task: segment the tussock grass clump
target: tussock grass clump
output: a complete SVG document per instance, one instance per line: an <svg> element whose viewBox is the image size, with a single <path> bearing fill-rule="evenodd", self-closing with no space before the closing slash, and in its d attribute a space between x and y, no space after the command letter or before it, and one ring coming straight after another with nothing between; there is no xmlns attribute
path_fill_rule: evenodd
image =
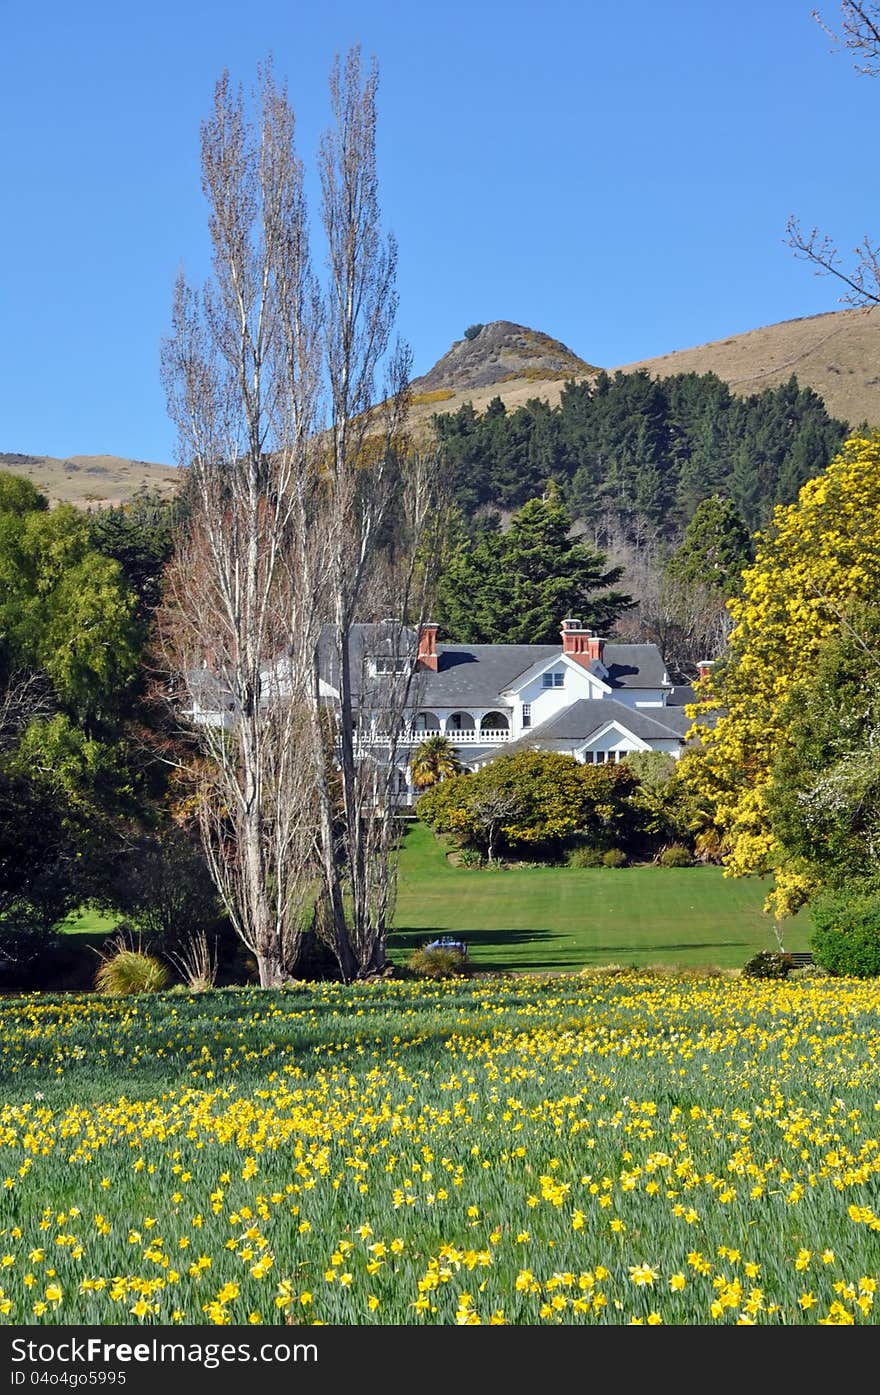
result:
<svg viewBox="0 0 880 1395"><path fill-rule="evenodd" d="M168 966L156 956L145 952L139 943L135 948L121 936L110 941L110 949L99 952L102 962L95 976L95 990L101 994L116 996L160 992L168 986L171 976Z"/></svg>
<svg viewBox="0 0 880 1395"><path fill-rule="evenodd" d="M425 947L414 951L407 961L407 968L418 976L439 979L460 976L469 976L472 971L469 961L460 951L454 949Z"/></svg>

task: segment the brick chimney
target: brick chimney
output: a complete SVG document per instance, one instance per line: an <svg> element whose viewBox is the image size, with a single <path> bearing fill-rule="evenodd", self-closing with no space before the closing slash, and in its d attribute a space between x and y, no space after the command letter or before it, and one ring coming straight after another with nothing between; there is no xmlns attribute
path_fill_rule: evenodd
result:
<svg viewBox="0 0 880 1395"><path fill-rule="evenodd" d="M562 621L563 654L568 655L587 669L593 661L603 662L605 641L590 630L582 625L579 619L568 617Z"/></svg>
<svg viewBox="0 0 880 1395"><path fill-rule="evenodd" d="M423 671L438 672L438 656L436 650L437 623L432 621L425 621L421 627L419 633L418 668Z"/></svg>
<svg viewBox="0 0 880 1395"><path fill-rule="evenodd" d="M698 679L702 682L709 678L711 674L711 670L715 660L700 659L697 664L698 670Z"/></svg>

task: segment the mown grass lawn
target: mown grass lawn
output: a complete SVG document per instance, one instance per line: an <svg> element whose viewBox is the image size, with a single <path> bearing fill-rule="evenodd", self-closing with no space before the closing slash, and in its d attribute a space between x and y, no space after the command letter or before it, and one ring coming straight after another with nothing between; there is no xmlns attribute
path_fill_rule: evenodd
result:
<svg viewBox="0 0 880 1395"><path fill-rule="evenodd" d="M397 910L389 947L392 960L403 963L410 952L437 934L464 936L473 962L480 969L535 971L572 970L591 964L740 967L759 950L776 948L772 921L761 909L768 887L758 879L727 879L717 867L674 869L646 866L620 869L516 868L501 870L455 868L447 860L444 846L425 825L415 822L406 833L401 858ZM785 924L785 947L793 952L809 949L810 915L803 913Z"/></svg>
<svg viewBox="0 0 880 1395"><path fill-rule="evenodd" d="M64 934L86 935L102 938L112 934L122 917L120 913L103 911L86 906L67 917L61 924L60 928Z"/></svg>

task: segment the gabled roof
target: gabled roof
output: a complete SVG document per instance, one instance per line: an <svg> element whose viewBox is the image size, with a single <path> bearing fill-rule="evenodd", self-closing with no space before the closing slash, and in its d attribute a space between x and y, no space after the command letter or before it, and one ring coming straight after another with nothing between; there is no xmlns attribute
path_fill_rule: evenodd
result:
<svg viewBox="0 0 880 1395"><path fill-rule="evenodd" d="M437 644L438 670L416 673L411 700L419 707L510 707L501 696L531 669L562 659L562 642L551 644L475 644L443 643ZM655 690L670 686L661 652L652 644L605 644L603 662L608 675L604 680L598 673L591 674L597 682L604 682L612 690ZM360 691L368 657L396 654L415 656L419 641L415 629L389 621L354 626L350 635L349 654L355 692ZM320 678L337 690L339 679L332 626L323 626L319 643ZM366 686L373 687L377 680L371 678Z"/></svg>
<svg viewBox="0 0 880 1395"><path fill-rule="evenodd" d="M612 688L625 689L657 689L670 685L665 663L656 644L621 644L605 643L603 661L609 673L608 682Z"/></svg>
<svg viewBox="0 0 880 1395"><path fill-rule="evenodd" d="M442 643L437 645L438 673L427 672L419 676L417 687L418 700L421 706L510 706L500 698L519 675L540 661L549 661L561 654L561 645L463 645Z"/></svg>
<svg viewBox="0 0 880 1395"><path fill-rule="evenodd" d="M606 682L607 672L601 664L595 663L583 666L574 656L555 649L548 658L543 658L533 663L513 680L506 691L515 695L545 672L560 663L571 668L574 672L587 675L589 679L603 694L611 691L610 685Z"/></svg>
<svg viewBox="0 0 880 1395"><path fill-rule="evenodd" d="M614 723L640 740L683 740L684 732L679 717L682 713L675 713L675 725L667 721L668 710L659 708L655 711L663 713L663 720L646 714L643 709L635 709L610 699L600 700L580 699L542 724L533 728L507 747L508 752L526 750L534 746L561 741L577 741L585 744L610 723Z"/></svg>

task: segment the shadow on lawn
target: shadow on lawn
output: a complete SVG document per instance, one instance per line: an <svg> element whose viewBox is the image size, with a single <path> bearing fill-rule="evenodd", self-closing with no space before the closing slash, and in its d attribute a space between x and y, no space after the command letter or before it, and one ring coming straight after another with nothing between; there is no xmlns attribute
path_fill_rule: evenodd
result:
<svg viewBox="0 0 880 1395"><path fill-rule="evenodd" d="M498 971L538 971L572 970L588 963L595 963L597 953L612 962L644 964L648 958L667 961L676 954L731 949L749 953L749 943L738 939L714 939L710 941L665 941L655 944L639 941L630 943L616 942L612 944L583 940L579 946L581 954L572 954L572 935L543 929L452 930L447 926L393 931L389 937L388 949L401 959L435 939L449 937L462 940L467 944L474 967L479 970ZM534 946L537 952L534 957L521 953L528 946ZM559 943L559 953L554 954L554 940Z"/></svg>
<svg viewBox="0 0 880 1395"><path fill-rule="evenodd" d="M475 968L503 972L509 970L534 970L538 971L572 967L570 959L553 955L550 945L554 940L565 941L569 937L544 929L452 930L447 926L395 931L389 936L389 949L406 955L436 939L449 937L462 940L466 943ZM518 946L542 945L542 952L535 958L524 958L517 952L511 960L502 951L511 951ZM492 951L491 957L485 959L482 951Z"/></svg>

